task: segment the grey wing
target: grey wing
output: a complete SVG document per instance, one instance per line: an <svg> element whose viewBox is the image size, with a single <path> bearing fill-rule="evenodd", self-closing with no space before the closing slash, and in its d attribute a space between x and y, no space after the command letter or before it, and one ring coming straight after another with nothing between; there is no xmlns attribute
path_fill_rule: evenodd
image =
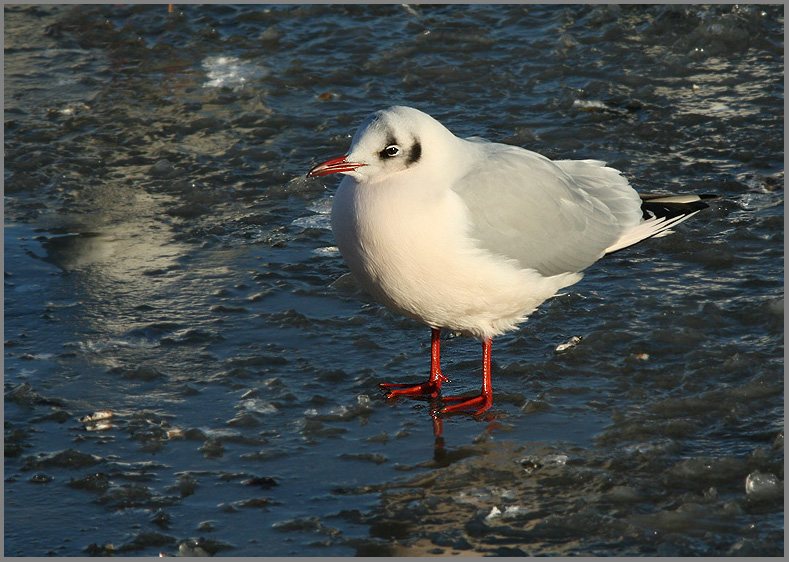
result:
<svg viewBox="0 0 789 562"><path fill-rule="evenodd" d="M638 195L618 172L597 161L552 161L528 150L494 143L474 143L483 153L482 163L469 171L453 188L467 206L471 223L469 235L476 239L481 247L493 253L515 260L524 268L532 268L547 276L580 271L597 261L624 232L637 225L641 219L640 200Z"/></svg>

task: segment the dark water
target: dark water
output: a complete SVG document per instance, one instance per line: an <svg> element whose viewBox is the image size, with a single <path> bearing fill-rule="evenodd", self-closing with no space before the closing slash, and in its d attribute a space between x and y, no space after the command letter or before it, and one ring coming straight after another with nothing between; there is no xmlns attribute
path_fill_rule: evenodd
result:
<svg viewBox="0 0 789 562"><path fill-rule="evenodd" d="M783 188L784 184L783 7L321 6L180 6L169 16L165 6L5 7L5 555L163 554L280 555L783 555ZM377 383L425 378L429 360L429 329L395 316L337 280L347 271L334 247L327 216L336 179L306 180L310 166L345 152L352 132L367 113L395 103L413 105L432 114L456 132L524 146L553 158L596 158L619 168L640 191L710 192L724 197L669 236L613 256L588 269L585 279L542 307L519 331L494 341L494 408L487 417L448 417L437 439L424 401L384 401ZM480 345L466 338L448 338L442 356L455 393L474 390L479 383ZM582 343L561 355L553 350L577 334Z"/></svg>

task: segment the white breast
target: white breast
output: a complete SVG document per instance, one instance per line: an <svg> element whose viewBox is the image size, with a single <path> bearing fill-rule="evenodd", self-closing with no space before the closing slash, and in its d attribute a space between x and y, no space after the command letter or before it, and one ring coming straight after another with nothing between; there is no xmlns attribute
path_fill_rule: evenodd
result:
<svg viewBox="0 0 789 562"><path fill-rule="evenodd" d="M335 196L332 213L332 228L339 248L350 269L365 290L393 311L411 317L432 327L456 330L484 339L497 335L512 328L559 289L580 280L580 274L569 273L547 277L532 269L522 269L516 262L481 249L469 235L469 213L461 198L450 189L441 189L429 181L411 182L399 177L397 183L360 184L353 178L345 177Z"/></svg>

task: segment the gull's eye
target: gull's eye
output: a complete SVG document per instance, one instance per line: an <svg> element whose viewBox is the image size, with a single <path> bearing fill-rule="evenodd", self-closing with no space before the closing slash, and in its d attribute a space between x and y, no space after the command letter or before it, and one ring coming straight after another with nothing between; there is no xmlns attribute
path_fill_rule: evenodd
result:
<svg viewBox="0 0 789 562"><path fill-rule="evenodd" d="M380 152L381 156L386 157L394 157L399 154L401 150L399 146L394 144L386 147Z"/></svg>

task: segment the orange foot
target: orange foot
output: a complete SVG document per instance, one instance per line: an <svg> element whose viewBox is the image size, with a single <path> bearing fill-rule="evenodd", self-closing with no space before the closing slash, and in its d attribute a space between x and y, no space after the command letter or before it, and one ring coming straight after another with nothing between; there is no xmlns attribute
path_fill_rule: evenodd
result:
<svg viewBox="0 0 789 562"><path fill-rule="evenodd" d="M443 407L439 412L441 414L456 412L462 412L469 413L473 415L478 415L488 410L492 405L492 393L483 391L482 393L476 396L470 397L463 396L447 397L442 398L443 401L458 402L457 404L448 405Z"/></svg>
<svg viewBox="0 0 789 562"><path fill-rule="evenodd" d="M405 396L416 397L421 396L436 397L440 395L442 382L451 382L442 374L438 373L437 375L433 375L428 381L415 385L410 385L406 383L383 383L379 384L380 387L389 391L386 397L391 398L399 396Z"/></svg>

